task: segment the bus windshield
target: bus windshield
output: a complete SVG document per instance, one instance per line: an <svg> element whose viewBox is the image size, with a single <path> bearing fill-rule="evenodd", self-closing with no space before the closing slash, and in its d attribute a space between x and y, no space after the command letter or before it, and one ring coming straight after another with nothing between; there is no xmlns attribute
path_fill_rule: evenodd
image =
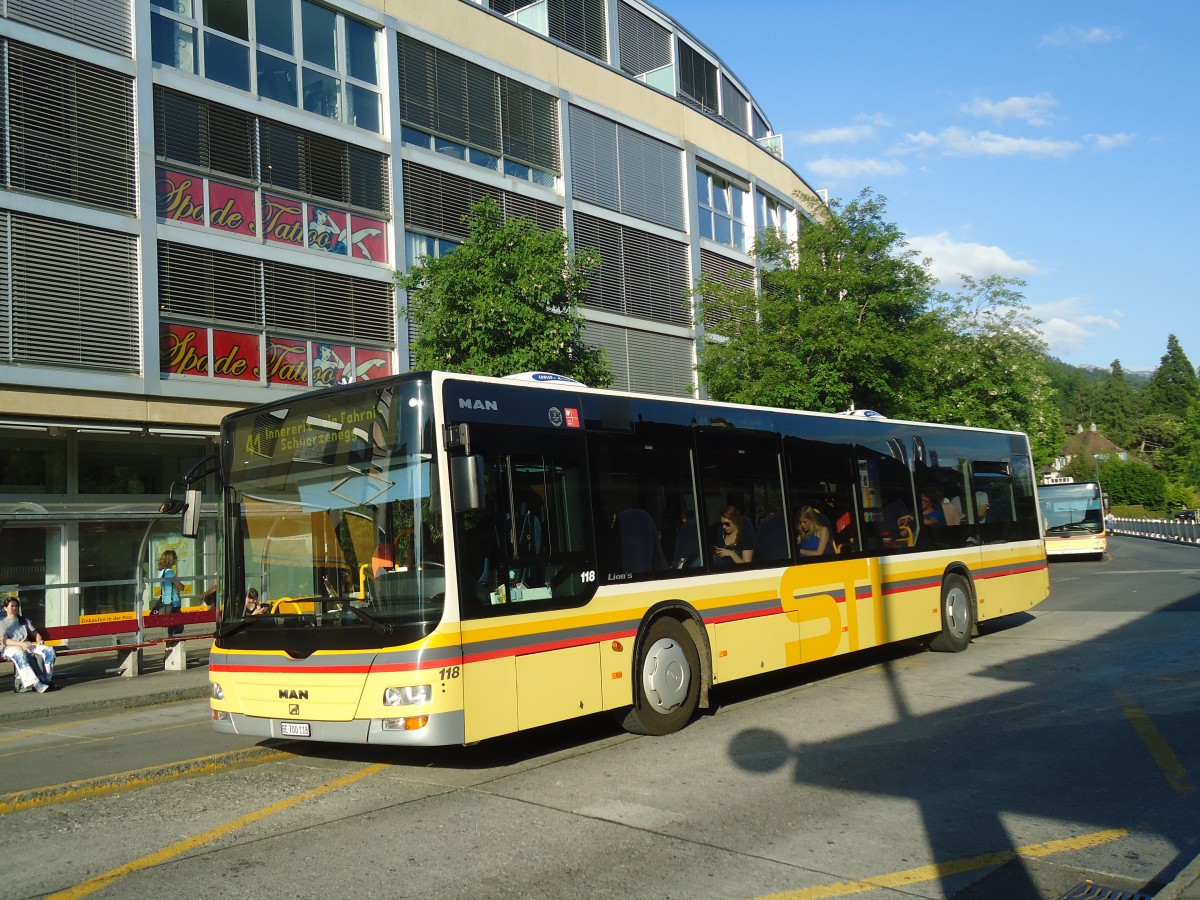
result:
<svg viewBox="0 0 1200 900"><path fill-rule="evenodd" d="M1068 483L1064 484L1043 485L1039 487L1039 499L1046 535L1061 535L1075 533L1101 534L1104 530L1100 486L1095 483Z"/></svg>
<svg viewBox="0 0 1200 900"><path fill-rule="evenodd" d="M231 583L224 593L221 634L256 634L251 643L261 647L266 633L305 629L309 646L364 647L395 643L395 631L428 633L440 622L445 585L431 405L427 402L428 384L409 380L371 390L330 390L227 419L223 436L227 459L224 546Z"/></svg>

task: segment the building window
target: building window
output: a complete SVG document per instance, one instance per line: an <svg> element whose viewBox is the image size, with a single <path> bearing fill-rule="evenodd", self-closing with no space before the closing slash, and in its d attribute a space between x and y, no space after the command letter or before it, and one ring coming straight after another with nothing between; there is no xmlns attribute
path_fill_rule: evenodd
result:
<svg viewBox="0 0 1200 900"><path fill-rule="evenodd" d="M683 179L683 154L679 149L635 130L571 105L569 109L572 153L573 193L578 199L678 230L684 230L685 209Z"/></svg>
<svg viewBox="0 0 1200 900"><path fill-rule="evenodd" d="M555 97L402 35L398 37L400 65L399 87L403 143L432 150L504 174L553 188L560 173L558 103Z"/></svg>
<svg viewBox="0 0 1200 900"><path fill-rule="evenodd" d="M790 209L775 198L756 190L756 219L755 223L756 233L761 234L766 228L781 232L786 238L790 233L789 223Z"/></svg>
<svg viewBox="0 0 1200 900"><path fill-rule="evenodd" d="M618 37L622 70L636 77L642 77L666 69L671 71L670 89L673 94L674 77L671 34L669 30L629 4L623 2L618 4Z"/></svg>
<svg viewBox="0 0 1200 900"><path fill-rule="evenodd" d="M606 0L490 0L490 8L532 30L558 41L600 61L607 61Z"/></svg>
<svg viewBox="0 0 1200 900"><path fill-rule="evenodd" d="M749 100L733 83L729 78L722 74L721 79L721 94L722 118L744 133L749 133Z"/></svg>
<svg viewBox="0 0 1200 900"><path fill-rule="evenodd" d="M152 52L155 63L196 74L257 95L376 133L382 132L376 28L309 0L152 0ZM254 41L250 39L250 21L254 22Z"/></svg>
<svg viewBox="0 0 1200 900"><path fill-rule="evenodd" d="M640 318L687 327L691 325L690 305L687 300L690 286L687 244L582 213L577 212L574 219L574 241L577 248L593 248L601 255L601 265L590 276L585 302L586 306Z"/></svg>
<svg viewBox="0 0 1200 900"><path fill-rule="evenodd" d="M59 368L68 367L131 373L142 371L137 239L133 236L80 224L0 211L0 234L5 235L6 262L0 281L0 360Z"/></svg>
<svg viewBox="0 0 1200 900"><path fill-rule="evenodd" d="M681 39L677 39L677 63L679 71L679 96L686 102L714 115L719 114L718 101L718 71L716 66L695 49Z"/></svg>
<svg viewBox="0 0 1200 900"><path fill-rule="evenodd" d="M4 185L13 189L124 212L137 210L132 81L127 76L78 60L13 41L0 41L0 128L5 138L6 160L0 162Z"/></svg>
<svg viewBox="0 0 1200 900"><path fill-rule="evenodd" d="M388 156L318 132L299 129L220 104L158 87L154 88L155 154L159 160L256 182L261 187L290 191L382 214L388 211L390 196Z"/></svg>
<svg viewBox="0 0 1200 900"><path fill-rule="evenodd" d="M406 232L406 257L410 267L424 258L438 259L448 254L459 246L457 243L441 238L414 232Z"/></svg>
<svg viewBox="0 0 1200 900"><path fill-rule="evenodd" d="M468 230L463 220L470 215L471 207L486 197L495 201L500 207L506 219L518 216L527 218L543 230L563 229L563 208L559 205L498 188L406 160L403 164L404 196L404 222L410 227L456 239L466 239Z"/></svg>
<svg viewBox="0 0 1200 900"><path fill-rule="evenodd" d="M731 181L702 169L696 169L696 191L699 216L700 236L739 250L746 250L745 221L746 191Z"/></svg>

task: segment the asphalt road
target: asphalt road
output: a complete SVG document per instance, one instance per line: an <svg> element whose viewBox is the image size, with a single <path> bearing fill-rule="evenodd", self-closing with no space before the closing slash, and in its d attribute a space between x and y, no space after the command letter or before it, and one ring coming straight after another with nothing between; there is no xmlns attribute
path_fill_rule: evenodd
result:
<svg viewBox="0 0 1200 900"><path fill-rule="evenodd" d="M1200 850L1200 549L1118 538L1104 562L1054 562L1051 598L1032 612L994 624L962 654L935 654L907 645L720 689L717 712L664 739L625 735L606 715L464 748L417 752L241 740L211 732L204 700L0 725L0 898L157 895L241 897L765 897L959 898L978 900L1058 897L1085 878L1122 889L1157 889Z"/></svg>

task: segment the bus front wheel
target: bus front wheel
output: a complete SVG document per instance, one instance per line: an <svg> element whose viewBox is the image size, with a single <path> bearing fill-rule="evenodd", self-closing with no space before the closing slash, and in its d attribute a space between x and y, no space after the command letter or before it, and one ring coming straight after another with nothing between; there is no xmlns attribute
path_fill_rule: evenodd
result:
<svg viewBox="0 0 1200 900"><path fill-rule="evenodd" d="M932 638L929 645L932 650L939 652L961 652L969 646L974 626L974 614L970 586L962 575L947 575L943 582L941 600L941 631Z"/></svg>
<svg viewBox="0 0 1200 900"><path fill-rule="evenodd" d="M652 624L643 639L639 656L640 676L635 704L625 715L622 726L631 733L651 735L666 735L679 730L689 722L695 713L699 702L701 670L698 653L682 624L670 617L661 617Z"/></svg>

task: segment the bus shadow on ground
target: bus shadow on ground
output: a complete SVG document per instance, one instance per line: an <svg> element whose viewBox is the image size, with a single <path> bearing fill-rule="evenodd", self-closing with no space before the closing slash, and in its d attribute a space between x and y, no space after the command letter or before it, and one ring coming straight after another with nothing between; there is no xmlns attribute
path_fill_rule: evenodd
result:
<svg viewBox="0 0 1200 900"><path fill-rule="evenodd" d="M1130 704L1145 712L1164 741L1200 767L1200 727L1194 712L1200 708L1200 655L1194 654L1184 626L1166 613L1200 612L1200 594L1191 578L1177 580L1176 599L1127 625L1074 645L1053 641L1054 650L972 670L970 676L1012 682L1014 689L982 700L949 705L931 714L915 714L906 696L906 676L901 656L878 658L894 715L888 724L830 740L805 741L775 729L746 729L729 740L728 758L745 772L768 775L787 770L805 805L804 791L902 798L918 805L931 858L944 868L934 875L944 897L1053 899L1093 872L1072 868L1069 842L1052 866L1019 852L1007 825L1022 818L1077 823L1092 833L1124 828L1135 841L1125 852L1135 854L1137 843L1156 839L1181 850L1180 856L1138 882L1098 874L1097 881L1122 890L1157 890L1200 850L1200 790L1157 766L1131 721ZM1020 614L981 626L982 639L1033 622L1038 615ZM1092 673L1101 657L1109 684L1099 690Z"/></svg>

